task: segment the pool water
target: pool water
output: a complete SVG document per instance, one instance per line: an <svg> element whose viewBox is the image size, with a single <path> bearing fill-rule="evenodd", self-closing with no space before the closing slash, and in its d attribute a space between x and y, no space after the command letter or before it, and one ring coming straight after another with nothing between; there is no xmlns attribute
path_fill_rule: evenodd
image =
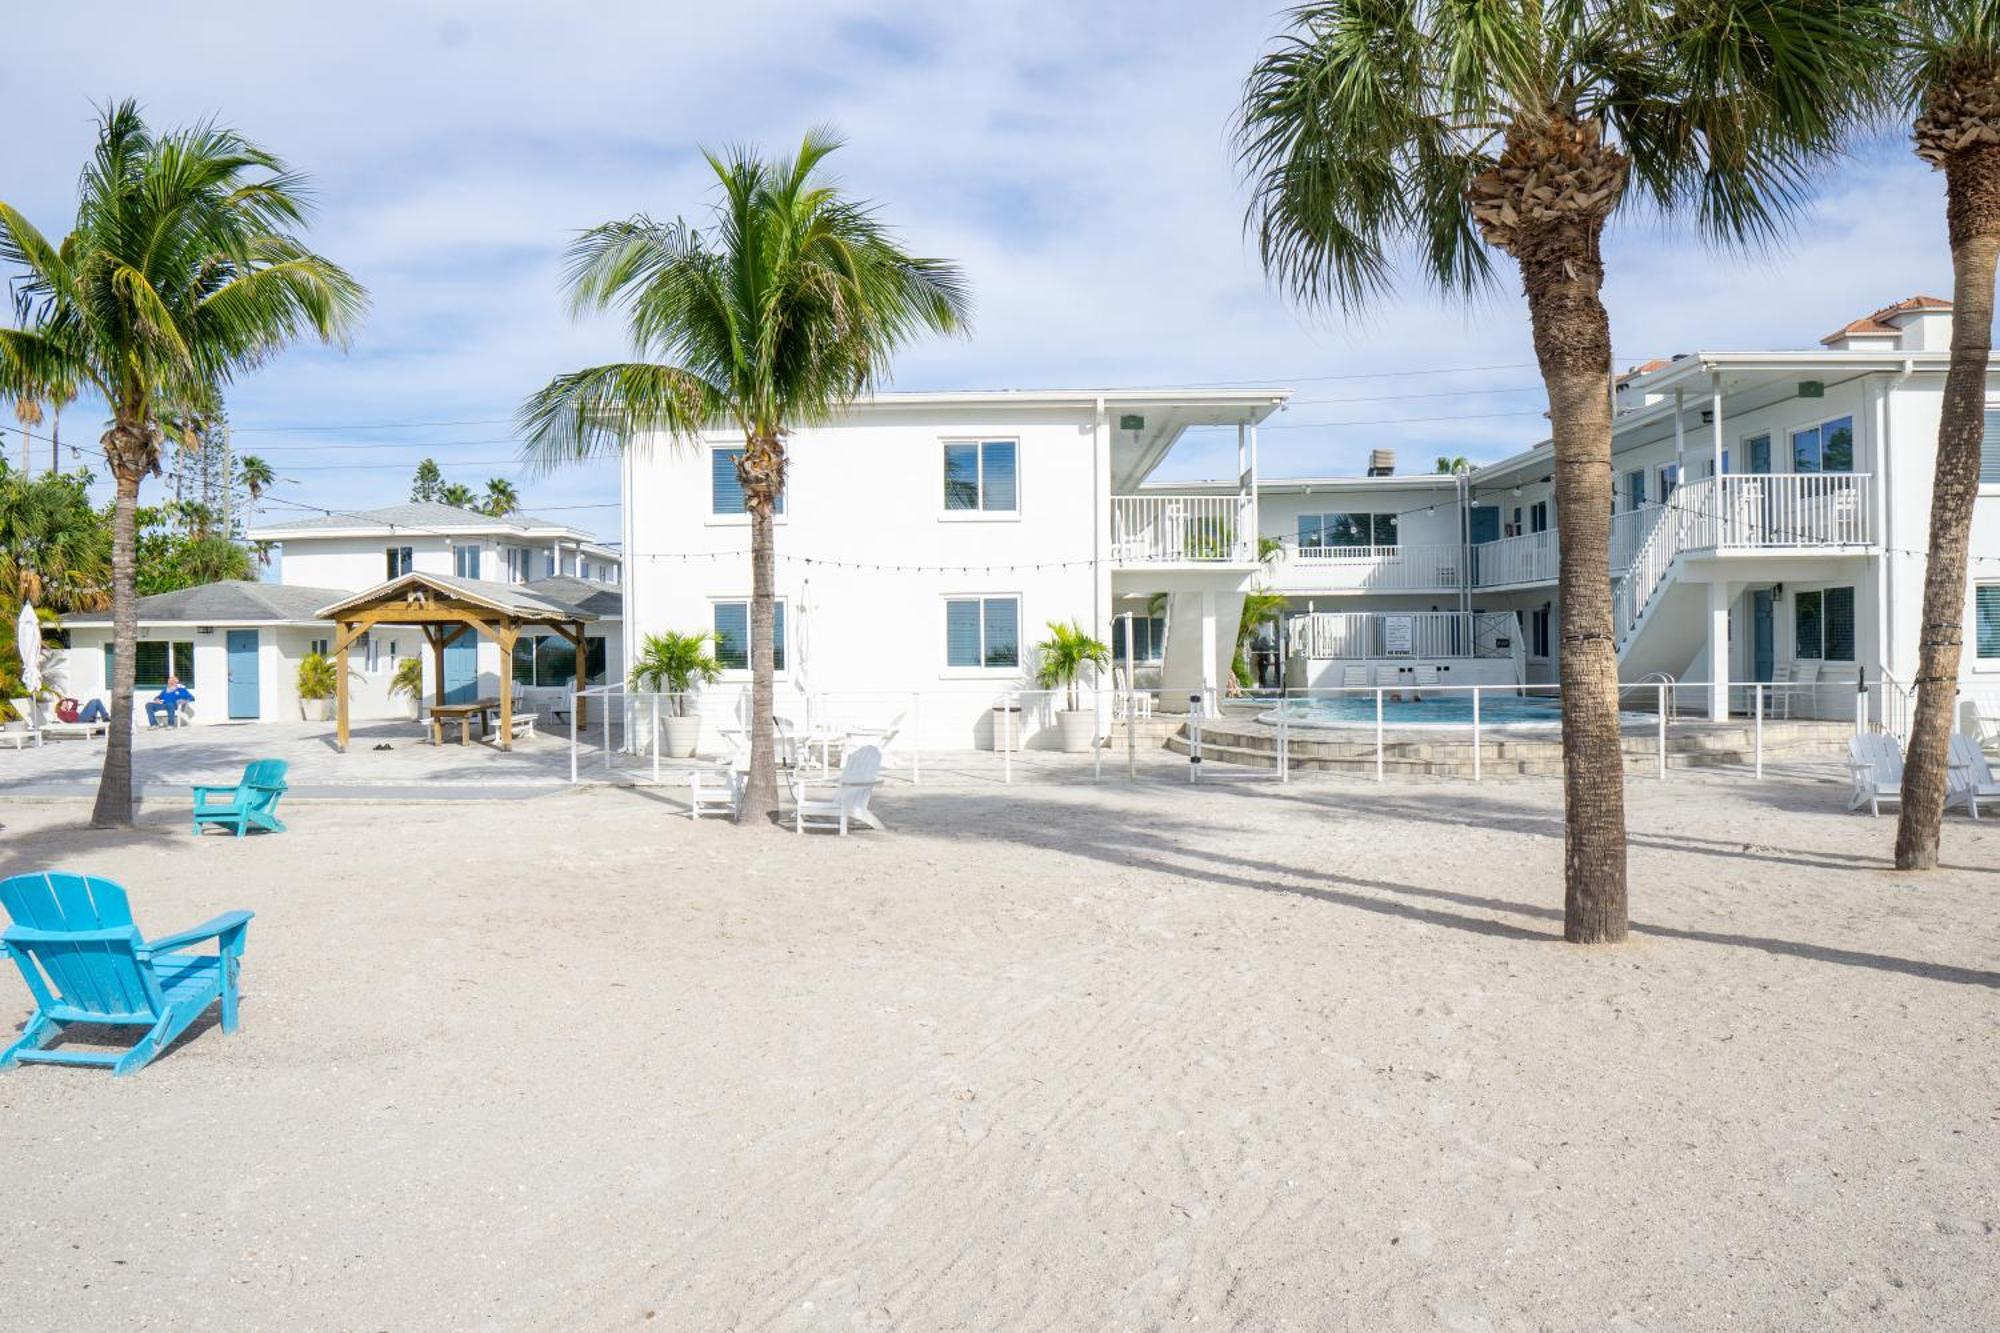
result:
<svg viewBox="0 0 2000 1333"><path fill-rule="evenodd" d="M1376 720L1376 696L1372 693L1288 700L1281 703L1289 726L1373 726ZM1456 691L1419 700L1383 698L1381 717L1386 726L1450 725L1468 727L1472 724L1472 703L1469 691ZM1560 706L1555 698L1510 696L1497 690L1490 694L1482 692L1479 711L1481 725L1559 724ZM1259 716L1258 720L1274 726L1279 721L1277 707Z"/></svg>

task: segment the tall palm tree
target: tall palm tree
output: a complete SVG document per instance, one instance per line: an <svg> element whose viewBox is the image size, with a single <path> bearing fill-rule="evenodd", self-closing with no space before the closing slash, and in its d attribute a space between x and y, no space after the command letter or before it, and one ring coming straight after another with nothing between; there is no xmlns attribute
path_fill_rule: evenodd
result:
<svg viewBox="0 0 2000 1333"><path fill-rule="evenodd" d="M1996 260L2000 258L2000 0L1908 0L1902 5L1901 60L1894 62L1891 97L1914 116L1915 152L1946 177L1948 235L1954 273L1953 334L1943 397L1935 465L1916 689L1894 857L1899 869L1932 869L1937 865L1964 626L1970 528L1979 481L1987 381L1993 338Z"/></svg>
<svg viewBox="0 0 2000 1333"><path fill-rule="evenodd" d="M1609 218L1635 196L1657 211L1691 212L1712 240L1757 243L1769 240L1806 193L1813 164L1836 145L1869 65L1872 5L1822 0L1327 0L1294 10L1291 28L1253 70L1245 92L1237 141L1254 185L1250 216L1266 269L1302 301L1359 308L1392 287L1393 251L1407 249L1433 286L1464 295L1491 282L1495 249L1518 266L1551 413L1559 528L1566 825L1565 938L1582 943L1623 940L1627 930L1626 850L1606 513L1611 510L1611 330L1603 301L1602 237Z"/></svg>
<svg viewBox="0 0 2000 1333"><path fill-rule="evenodd" d="M246 454L236 460L237 478L247 491L250 501L254 503L275 484L275 474L270 464L260 456Z"/></svg>
<svg viewBox="0 0 2000 1333"><path fill-rule="evenodd" d="M490 478L486 484L483 511L492 517L504 517L519 510L519 497L513 485L506 478Z"/></svg>
<svg viewBox="0 0 2000 1333"><path fill-rule="evenodd" d="M478 497L471 487L463 483L454 482L444 485L439 491L437 496L438 502L457 508L471 510L478 505Z"/></svg>
<svg viewBox="0 0 2000 1333"><path fill-rule="evenodd" d="M867 205L847 198L817 170L841 142L830 130L809 131L795 157L767 162L746 149L706 155L721 188L709 229L639 216L584 232L570 248L567 280L575 312L622 308L639 361L600 366L559 376L525 403L521 415L528 461L541 468L614 450L650 433L692 446L708 431L734 428L745 442L736 466L750 519L752 718L746 808L756 815L776 811L777 793L773 747L774 515L785 481L787 432L831 419L887 378L891 353L922 330L949 333L964 329L970 303L957 266L908 253Z"/></svg>
<svg viewBox="0 0 2000 1333"><path fill-rule="evenodd" d="M25 395L16 398L14 412L22 430L22 459L21 474L25 478L31 470L32 428L41 424L44 418L42 404L35 396Z"/></svg>
<svg viewBox="0 0 2000 1333"><path fill-rule="evenodd" d="M50 399L52 410L50 445L50 472L60 473L60 423L63 410L76 400L77 394L74 383L58 383L50 388Z"/></svg>
<svg viewBox="0 0 2000 1333"><path fill-rule="evenodd" d="M1455 475L1469 472L1471 468L1469 460L1464 456L1437 456L1434 470L1435 474Z"/></svg>
<svg viewBox="0 0 2000 1333"><path fill-rule="evenodd" d="M53 244L13 206L0 201L0 261L19 271L12 282L20 328L0 330L0 392L44 394L57 385L87 385L108 403L112 421L100 439L114 479L112 606L115 642L111 726L92 824L103 828L131 823L132 700L137 632L134 581L138 495L143 477L158 473L162 440L169 423L215 409L228 382L304 335L343 341L365 306L365 292L345 271L306 248L293 231L306 217L304 181L275 156L228 129L205 123L163 135L149 130L136 103L124 100L102 114L95 152L82 174L74 226Z"/></svg>

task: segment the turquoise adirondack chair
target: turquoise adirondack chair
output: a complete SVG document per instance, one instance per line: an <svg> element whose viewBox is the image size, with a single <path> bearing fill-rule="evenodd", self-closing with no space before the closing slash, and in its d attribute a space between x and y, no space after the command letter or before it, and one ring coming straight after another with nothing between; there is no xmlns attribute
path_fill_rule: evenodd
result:
<svg viewBox="0 0 2000 1333"><path fill-rule="evenodd" d="M286 827L275 815L278 801L287 789L285 778L287 766L283 760L263 759L247 764L240 782L232 786L202 785L194 787L193 830L199 836L205 823L233 828L240 839L252 825L274 832L284 832Z"/></svg>
<svg viewBox="0 0 2000 1333"><path fill-rule="evenodd" d="M15 924L0 933L0 945L21 971L38 1006L18 1041L0 1053L0 1071L27 1062L110 1067L114 1075L133 1073L161 1053L213 1002L221 1001L220 1025L226 1034L238 1027L238 975L250 911L230 911L192 929L145 942L134 925L125 891L110 880L62 872L22 874L0 881L0 902ZM147 1027L145 1037L125 1051L41 1049L71 1023ZM218 943L216 955L183 953L185 947L211 938Z"/></svg>

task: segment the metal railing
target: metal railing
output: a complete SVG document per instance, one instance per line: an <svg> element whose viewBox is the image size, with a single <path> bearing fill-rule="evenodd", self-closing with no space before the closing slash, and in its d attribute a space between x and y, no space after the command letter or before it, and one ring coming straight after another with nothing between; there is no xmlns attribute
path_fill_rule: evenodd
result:
<svg viewBox="0 0 2000 1333"><path fill-rule="evenodd" d="M1248 563L1254 560L1254 545L1249 541L1251 497L1229 495L1225 496L1121 496L1112 498L1112 553L1114 562L1127 564Z"/></svg>
<svg viewBox="0 0 2000 1333"><path fill-rule="evenodd" d="M1270 585L1279 590L1312 588L1330 591L1450 591L1460 587L1460 548L1445 544L1422 544L1406 546L1295 546L1287 545L1284 558L1273 563L1269 577Z"/></svg>
<svg viewBox="0 0 2000 1333"><path fill-rule="evenodd" d="M1288 617L1286 624L1287 654L1322 660L1405 658L1434 659L1511 657L1520 640L1518 616L1513 612L1309 612Z"/></svg>
<svg viewBox="0 0 2000 1333"><path fill-rule="evenodd" d="M1475 587L1493 587L1554 581L1558 572L1557 532L1550 529L1476 544L1472 548Z"/></svg>

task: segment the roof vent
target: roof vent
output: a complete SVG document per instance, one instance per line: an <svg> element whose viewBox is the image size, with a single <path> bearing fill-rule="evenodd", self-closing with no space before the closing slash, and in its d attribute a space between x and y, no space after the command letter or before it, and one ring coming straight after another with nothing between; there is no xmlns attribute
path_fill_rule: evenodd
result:
<svg viewBox="0 0 2000 1333"><path fill-rule="evenodd" d="M1395 454L1392 449L1371 449L1367 475L1373 477L1383 477L1393 475L1395 466Z"/></svg>

